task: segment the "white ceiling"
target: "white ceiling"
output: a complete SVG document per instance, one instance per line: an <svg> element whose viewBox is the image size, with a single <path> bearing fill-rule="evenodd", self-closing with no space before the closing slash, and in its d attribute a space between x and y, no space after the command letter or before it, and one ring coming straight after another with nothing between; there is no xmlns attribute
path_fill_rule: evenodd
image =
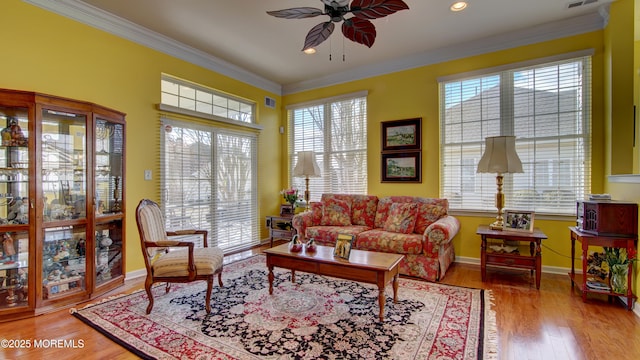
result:
<svg viewBox="0 0 640 360"><path fill-rule="evenodd" d="M212 68L231 68L227 74L238 75L242 80L278 93L289 93L379 74L575 34L602 28L606 18L606 6L615 0L602 0L569 9L568 5L582 0L468 0L468 9L458 13L450 12L449 7L455 0L405 0L410 9L401 11L383 18L372 20L377 30L377 37L372 49L343 38L339 25L329 40L320 45L316 54L307 56L301 52L306 34L315 25L329 18L323 16L306 19L282 19L267 15L266 11L305 6L323 8L320 0L61 0L54 2L43 0L24 0L120 35L125 31L130 33L130 39L140 42L162 35L178 42L182 46L199 55L199 63L209 61Z"/></svg>

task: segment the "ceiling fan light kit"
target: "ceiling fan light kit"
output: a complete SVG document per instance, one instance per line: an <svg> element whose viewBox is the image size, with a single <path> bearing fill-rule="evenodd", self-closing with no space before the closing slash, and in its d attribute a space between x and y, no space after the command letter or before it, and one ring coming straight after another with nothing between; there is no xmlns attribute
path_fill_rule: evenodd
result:
<svg viewBox="0 0 640 360"><path fill-rule="evenodd" d="M313 27L306 36L303 51L317 46L329 38L335 28L335 23L342 22L342 33L347 39L371 48L374 44L376 36L376 30L374 24L369 20L385 17L398 11L409 9L408 5L403 0L353 0L349 6L349 0L321 0L324 4L324 10L311 7L301 7L272 11L266 13L278 18L295 19L309 18L324 15L329 16L329 20ZM354 16L346 18L350 14Z"/></svg>
<svg viewBox="0 0 640 360"><path fill-rule="evenodd" d="M457 1L453 3L450 8L451 11L456 12L464 10L468 5L466 1Z"/></svg>

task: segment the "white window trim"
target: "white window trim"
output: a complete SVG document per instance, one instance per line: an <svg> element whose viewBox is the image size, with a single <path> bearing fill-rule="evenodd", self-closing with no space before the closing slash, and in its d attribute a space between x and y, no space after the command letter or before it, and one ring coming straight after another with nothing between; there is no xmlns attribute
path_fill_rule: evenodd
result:
<svg viewBox="0 0 640 360"><path fill-rule="evenodd" d="M191 110L184 109L177 107L165 104L158 104L157 106L158 110L173 113L199 118L232 125L257 130L263 130L264 126L258 124L239 121L208 114L195 111Z"/></svg>

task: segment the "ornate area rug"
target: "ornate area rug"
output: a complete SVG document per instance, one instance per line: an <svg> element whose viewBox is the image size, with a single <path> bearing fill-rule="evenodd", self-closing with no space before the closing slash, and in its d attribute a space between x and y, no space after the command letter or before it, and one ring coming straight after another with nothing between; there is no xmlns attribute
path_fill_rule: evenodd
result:
<svg viewBox="0 0 640 360"><path fill-rule="evenodd" d="M377 286L299 272L294 285L290 280L290 271L275 268L274 295L269 295L265 255L258 255L225 266L223 274L224 287L214 286L210 314L204 311L205 283L173 284L170 293L164 294L164 285L154 288L155 305L150 315L144 314L148 301L145 291L114 297L70 312L75 316L140 357L147 359L444 359L497 359L497 339L495 325L495 314L491 309L491 299L488 291L450 286L402 278L399 282L398 302L394 304L392 286L386 286L385 322L378 321L378 291Z"/></svg>

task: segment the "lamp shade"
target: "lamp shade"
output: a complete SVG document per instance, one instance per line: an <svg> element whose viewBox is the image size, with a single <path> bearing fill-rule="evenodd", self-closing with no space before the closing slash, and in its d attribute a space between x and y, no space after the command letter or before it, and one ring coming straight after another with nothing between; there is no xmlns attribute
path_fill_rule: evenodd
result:
<svg viewBox="0 0 640 360"><path fill-rule="evenodd" d="M299 151L298 154L298 161L293 171L293 177L320 177L320 169L316 161L315 157L315 153L312 151Z"/></svg>
<svg viewBox="0 0 640 360"><path fill-rule="evenodd" d="M477 171L479 173L496 173L500 174L507 173L523 173L523 170L521 161L515 150L515 136L497 136L495 137L487 137L485 140L485 151L478 164Z"/></svg>

